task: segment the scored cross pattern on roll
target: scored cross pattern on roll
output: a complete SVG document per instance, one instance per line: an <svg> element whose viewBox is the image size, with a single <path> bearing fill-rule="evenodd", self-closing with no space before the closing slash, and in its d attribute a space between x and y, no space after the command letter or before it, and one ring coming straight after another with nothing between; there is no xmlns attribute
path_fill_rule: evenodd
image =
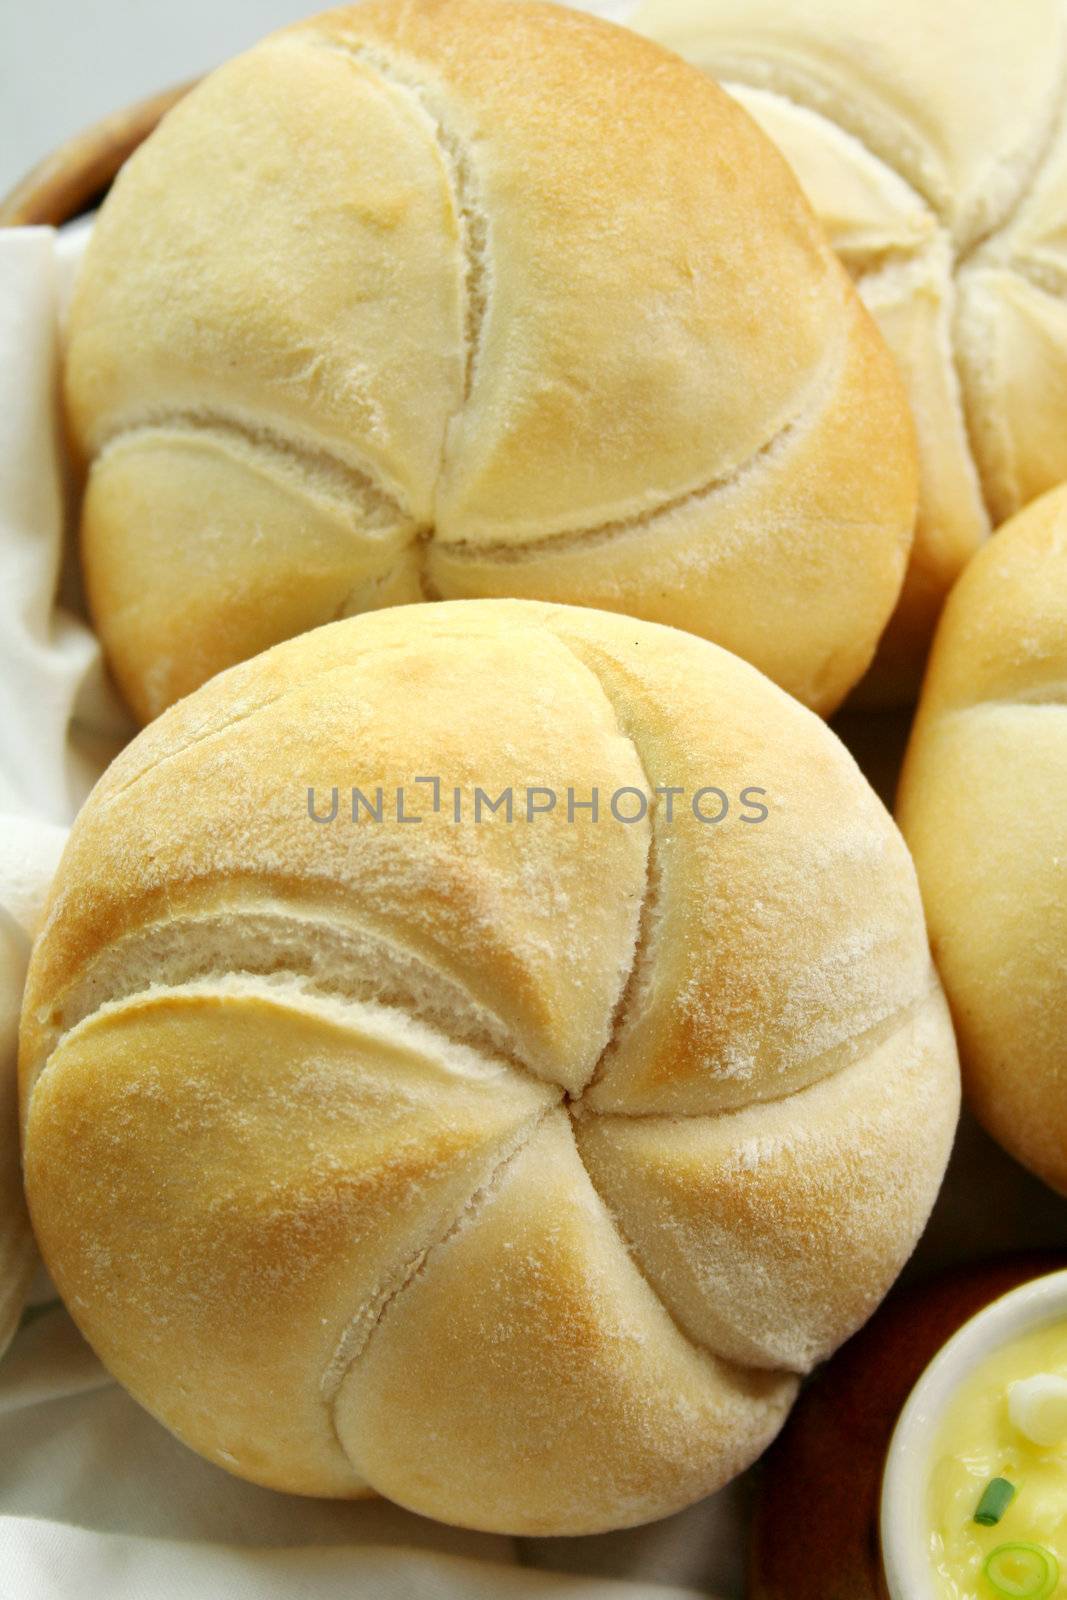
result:
<svg viewBox="0 0 1067 1600"><path fill-rule="evenodd" d="M917 495L912 427L894 365L778 152L731 100L692 68L628 31L554 6L470 0L384 2L322 15L274 37L211 76L172 112L121 173L96 226L72 306L66 387L74 440L89 464L82 543L89 601L116 677L144 721L218 670L281 639L343 615L419 599L512 595L597 606L683 627L737 651L817 710L831 711L866 668L901 585Z"/></svg>
<svg viewBox="0 0 1067 1600"><path fill-rule="evenodd" d="M1067 8L1060 0L775 0L640 0L631 22L723 82L785 153L897 359L907 384L918 431L921 489L917 535L904 591L865 692L872 698L897 698L916 690L934 622L951 584L991 529L1067 476Z"/></svg>
<svg viewBox="0 0 1067 1600"><path fill-rule="evenodd" d="M514 1533L591 1532L659 1517L709 1492L750 1462L778 1429L803 1374L871 1313L918 1237L943 1174L959 1103L954 1039L928 951L914 872L901 838L844 749L822 723L744 663L693 636L588 610L495 600L400 608L323 628L224 674L163 716L115 761L75 824L33 956L23 1017L21 1075L27 1193L41 1251L75 1319L114 1374L173 1431L215 1461L274 1488L346 1496L373 1490L443 1521ZM305 789L403 787L420 774L489 792L536 783L586 800L632 789L649 804L632 824L583 810L455 824L451 807L409 804L420 824L310 820ZM767 819L703 824L681 803L668 822L664 790L764 788Z"/></svg>

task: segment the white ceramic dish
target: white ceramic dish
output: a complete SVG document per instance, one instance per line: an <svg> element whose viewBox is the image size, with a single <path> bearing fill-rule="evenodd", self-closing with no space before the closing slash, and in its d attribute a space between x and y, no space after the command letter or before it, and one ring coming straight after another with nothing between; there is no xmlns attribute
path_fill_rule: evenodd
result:
<svg viewBox="0 0 1067 1600"><path fill-rule="evenodd" d="M882 1486L880 1528L885 1577L891 1600L938 1600L929 1558L928 1476L934 1440L946 1406L962 1381L989 1355L1009 1341L1054 1321L1067 1318L1067 1270L1033 1279L990 1304L968 1321L943 1347L919 1379L898 1419L890 1444Z"/></svg>

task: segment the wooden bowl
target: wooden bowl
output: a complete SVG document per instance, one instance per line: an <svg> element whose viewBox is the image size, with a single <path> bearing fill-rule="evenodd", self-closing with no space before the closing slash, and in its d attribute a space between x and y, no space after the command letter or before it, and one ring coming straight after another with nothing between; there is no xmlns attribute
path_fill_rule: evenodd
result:
<svg viewBox="0 0 1067 1600"><path fill-rule="evenodd" d="M60 225L97 206L125 161L154 129L165 113L187 93L193 83L186 82L110 115L68 141L37 165L0 203L0 227L42 224Z"/></svg>

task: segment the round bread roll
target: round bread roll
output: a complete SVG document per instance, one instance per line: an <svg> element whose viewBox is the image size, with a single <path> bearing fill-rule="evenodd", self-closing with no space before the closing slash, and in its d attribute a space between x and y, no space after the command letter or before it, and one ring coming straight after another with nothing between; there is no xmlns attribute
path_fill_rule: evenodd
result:
<svg viewBox="0 0 1067 1600"><path fill-rule="evenodd" d="M935 0L640 0L632 22L723 82L784 151L901 366L917 423L921 489L917 537L901 599L862 694L870 701L914 696L937 614L952 583L991 528L1067 477L1067 13L1064 0Z"/></svg>
<svg viewBox="0 0 1067 1600"><path fill-rule="evenodd" d="M262 1484L317 1495L381 1494L436 1519L515 1534L590 1533L660 1517L713 1490L754 1458L779 1428L801 1375L867 1317L909 1253L935 1198L957 1119L958 1075L951 1025L929 954L914 871L901 838L842 746L819 720L733 656L684 633L588 610L500 600L395 608L312 632L226 673L162 717L115 761L76 823L31 963L20 1041L25 1179L41 1251L74 1317L110 1369L164 1424L211 1459ZM499 805L472 820L476 787Z"/></svg>
<svg viewBox="0 0 1067 1600"><path fill-rule="evenodd" d="M936 959L954 1012L969 1099L980 1120L1010 1153L1054 1187L1067 1195L1067 1049L1063 1021L1067 1005L1067 641L1067 492L1067 486L1047 494L1017 517L974 559L948 600L937 635L901 782L899 820L916 859Z"/></svg>
<svg viewBox="0 0 1067 1600"><path fill-rule="evenodd" d="M597 606L679 626L733 648L814 708L829 712L865 669L899 591L913 528L917 484L911 423L896 369L779 154L735 104L693 69L625 30L548 5L501 6L496 0L386 1L328 13L275 36L210 77L173 112L123 171L98 221L72 309L66 383L73 436L90 465L82 525L90 606L121 688L143 721L227 666L285 638L341 616L419 599L512 595Z"/></svg>

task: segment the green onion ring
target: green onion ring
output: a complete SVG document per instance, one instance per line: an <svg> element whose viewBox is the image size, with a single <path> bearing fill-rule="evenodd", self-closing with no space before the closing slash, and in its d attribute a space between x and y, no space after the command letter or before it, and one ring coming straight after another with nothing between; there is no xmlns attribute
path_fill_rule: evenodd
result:
<svg viewBox="0 0 1067 1600"><path fill-rule="evenodd" d="M1009 1542L996 1547L986 1560L983 1570L988 1583L996 1594L1012 1600L1047 1600L1056 1588L1059 1578L1059 1565L1054 1553L1039 1545L1025 1542Z"/></svg>

